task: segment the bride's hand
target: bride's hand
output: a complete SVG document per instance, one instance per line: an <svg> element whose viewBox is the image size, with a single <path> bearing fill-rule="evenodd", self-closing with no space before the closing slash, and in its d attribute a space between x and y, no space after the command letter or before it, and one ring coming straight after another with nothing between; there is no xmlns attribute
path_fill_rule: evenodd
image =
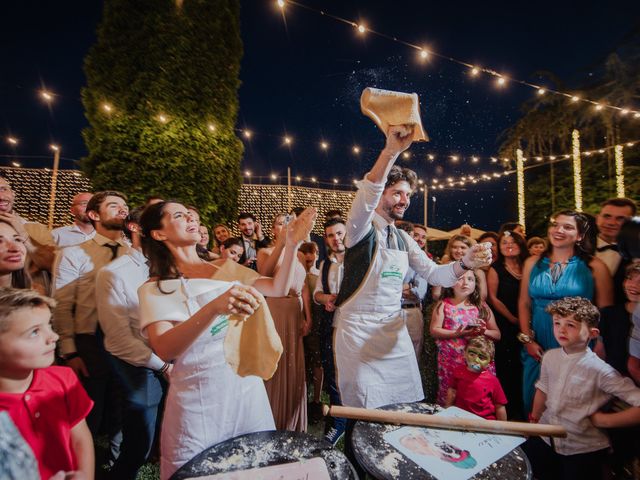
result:
<svg viewBox="0 0 640 480"><path fill-rule="evenodd" d="M308 207L299 216L288 225L286 236L287 243L294 245L296 245L308 239L311 232L315 224L315 221L317 217L317 209L314 207Z"/></svg>

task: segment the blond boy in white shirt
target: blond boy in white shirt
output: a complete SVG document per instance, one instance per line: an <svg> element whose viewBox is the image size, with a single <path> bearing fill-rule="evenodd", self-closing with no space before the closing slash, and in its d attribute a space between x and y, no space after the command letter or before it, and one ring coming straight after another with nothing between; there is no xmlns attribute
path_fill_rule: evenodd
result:
<svg viewBox="0 0 640 480"><path fill-rule="evenodd" d="M601 428L614 428L640 424L640 391L629 378L625 378L588 348L588 343L598 337L599 310L588 300L578 297L568 297L548 305L547 311L552 315L554 335L561 348L548 350L543 356L540 377L536 385L536 391L530 421L564 426L568 434L565 439L548 440L536 437L529 439L524 447L531 463L536 478L552 479L601 479L603 466L610 443L607 435ZM598 411L613 397L618 397L633 406L629 409L614 413L605 413Z"/></svg>

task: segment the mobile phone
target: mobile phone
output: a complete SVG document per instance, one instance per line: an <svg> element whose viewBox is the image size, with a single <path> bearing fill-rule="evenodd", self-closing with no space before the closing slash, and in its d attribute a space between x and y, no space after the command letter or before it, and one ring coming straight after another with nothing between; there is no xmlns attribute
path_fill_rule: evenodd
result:
<svg viewBox="0 0 640 480"><path fill-rule="evenodd" d="M284 225L288 225L293 219L294 218L293 215L285 215L284 220Z"/></svg>
<svg viewBox="0 0 640 480"><path fill-rule="evenodd" d="M481 325L479 324L470 324L472 323L465 325L464 330L467 330L481 327Z"/></svg>

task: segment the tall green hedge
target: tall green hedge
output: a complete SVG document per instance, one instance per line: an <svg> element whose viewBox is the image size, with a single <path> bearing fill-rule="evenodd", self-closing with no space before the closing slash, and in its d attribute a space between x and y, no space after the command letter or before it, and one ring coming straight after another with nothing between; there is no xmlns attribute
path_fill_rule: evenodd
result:
<svg viewBox="0 0 640 480"><path fill-rule="evenodd" d="M141 204L148 195L177 199L199 207L205 222L230 220L235 214L240 183L240 163L243 147L234 130L237 115L240 61L242 56L238 0L188 0L181 2L166 0L107 0L97 34L97 41L86 56L84 68L88 85L82 90L82 99L90 126L82 132L89 152L81 165L97 190L118 189L129 195L131 205ZM166 116L166 123L160 122L160 115Z"/></svg>

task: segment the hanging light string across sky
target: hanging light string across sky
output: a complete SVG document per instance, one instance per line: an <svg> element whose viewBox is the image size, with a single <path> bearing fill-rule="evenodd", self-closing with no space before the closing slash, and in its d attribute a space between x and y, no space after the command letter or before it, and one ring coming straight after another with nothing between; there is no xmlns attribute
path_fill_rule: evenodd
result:
<svg viewBox="0 0 640 480"><path fill-rule="evenodd" d="M432 56L440 58L467 68L471 77L476 77L483 73L495 77L496 85L503 88L510 81L536 90L538 95L544 95L548 93L562 96L574 103L582 102L592 105L596 111L602 111L606 109L613 110L624 116L631 115L635 118L640 119L640 111L627 107L621 107L599 102L571 93L565 92L534 84L527 81L504 75L492 69L476 65L426 48L401 39L395 36L376 31L361 22L355 22L309 6L294 0L277 0L276 4L284 14L285 7L289 5L302 8L339 22L349 25L357 30L360 35L372 34L416 50L420 59L423 61Z"/></svg>

